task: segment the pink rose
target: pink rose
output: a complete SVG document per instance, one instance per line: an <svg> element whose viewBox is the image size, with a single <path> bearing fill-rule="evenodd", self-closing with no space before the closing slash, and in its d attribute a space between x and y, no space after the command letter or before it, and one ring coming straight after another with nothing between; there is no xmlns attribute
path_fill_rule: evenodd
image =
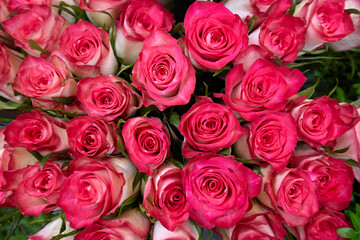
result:
<svg viewBox="0 0 360 240"><path fill-rule="evenodd" d="M246 213L245 217L232 228L226 229L216 228L214 231L222 235L223 239L231 239L242 240L253 239L276 240L285 240L284 236L286 235L286 231L282 225L282 219L279 215L272 211L267 209L256 201L255 200L253 206L250 211Z"/></svg>
<svg viewBox="0 0 360 240"><path fill-rule="evenodd" d="M15 96L11 84L15 83L14 82L14 79L18 71L20 64L22 60L20 57L20 54L0 43L0 96L7 98L14 101L21 101L21 97L19 96Z"/></svg>
<svg viewBox="0 0 360 240"><path fill-rule="evenodd" d="M195 1L188 9L185 16L184 23L186 39L186 45L190 59L195 67L212 71L223 67L230 62L243 50L248 46L248 30L246 25L241 20L239 16L234 14L220 3L199 1Z"/></svg>
<svg viewBox="0 0 360 240"><path fill-rule="evenodd" d="M316 179L318 182L320 191L319 192L319 198L320 204L330 209L338 211L343 210L348 206L350 201L352 197L353 186L354 180L354 174L352 168L340 159L329 156L323 156L318 153L309 155L297 156L295 159L294 166L300 169L310 171L318 175Z"/></svg>
<svg viewBox="0 0 360 240"><path fill-rule="evenodd" d="M149 177L145 186L143 205L146 210L148 215L158 219L164 227L170 231L174 231L176 227L180 225L189 218L189 204L187 203L182 181L182 171L179 169L169 164L163 164L159 169L157 173Z"/></svg>
<svg viewBox="0 0 360 240"><path fill-rule="evenodd" d="M140 240L145 239L149 232L151 223L147 217L142 214L138 208L133 209L129 210L119 216L120 217L109 219L101 219L96 223L88 227L84 230L76 234L74 238L76 240L101 239L107 239L130 240Z"/></svg>
<svg viewBox="0 0 360 240"><path fill-rule="evenodd" d="M141 97L123 80L112 75L102 76L82 79L78 84L77 98L83 105L89 116L101 117L102 118L109 121L119 118L125 119L134 114L136 110L140 108L142 105Z"/></svg>
<svg viewBox="0 0 360 240"><path fill-rule="evenodd" d="M51 55L48 61L44 59L35 57L28 55L20 65L18 72L14 81L13 89L27 97L30 97L33 105L37 107L54 108L63 108L64 104L60 103L52 98L75 98L77 89L77 82L72 78L72 75L68 69L65 62L55 55Z"/></svg>
<svg viewBox="0 0 360 240"><path fill-rule="evenodd" d="M37 5L51 5L52 1L53 0L8 0L6 1L9 9L10 10L13 12L15 12L21 10L29 10L32 6Z"/></svg>
<svg viewBox="0 0 360 240"><path fill-rule="evenodd" d="M249 37L252 44L258 44L266 50L267 50L270 56L276 56L284 63L294 62L300 50L303 46L305 38L305 24L300 18L294 17L287 13L286 13L279 16L269 17L263 22L258 30L251 33Z"/></svg>
<svg viewBox="0 0 360 240"><path fill-rule="evenodd" d="M163 5L155 0L129 0L123 8L119 19L116 23L116 36L115 40L116 50L116 55L123 59L123 64L130 64L135 62L142 48L144 41L151 32L152 31L157 29L169 32L172 28L172 24L176 22L173 18L173 14L163 7Z"/></svg>
<svg viewBox="0 0 360 240"><path fill-rule="evenodd" d="M186 221L182 224L177 227L174 231L170 231L165 228L159 221L155 222L154 227L153 235L153 239L160 240L197 240L199 239L199 235L198 231L193 223L191 223L189 219L188 221Z"/></svg>
<svg viewBox="0 0 360 240"><path fill-rule="evenodd" d="M279 171L285 168L293 154L298 140L296 130L296 123L290 114L279 112L280 113L269 114L258 118L251 123L251 125L244 127L245 131L244 135L235 143L234 148L235 156L246 158L252 158L261 159L258 161L264 161L270 164L273 169Z"/></svg>
<svg viewBox="0 0 360 240"><path fill-rule="evenodd" d="M190 217L194 220L201 226L208 229L212 228L216 226L225 228L229 228L233 226L246 215L245 214L252 206L250 199L256 197L260 192L262 178L256 174L251 170L235 160L234 156L227 156L211 154L204 154L190 160L183 169L183 183L187 200L190 205Z"/></svg>
<svg viewBox="0 0 360 240"><path fill-rule="evenodd" d="M59 235L62 225L62 220L61 218L57 218L49 223L43 228L40 231L33 235L29 236L29 240L48 240L55 236ZM68 222L66 222L65 225L66 228L64 232L62 232L62 234L66 234L71 232L75 229L70 228ZM73 240L74 238L73 236L70 236L61 238L63 240Z"/></svg>
<svg viewBox="0 0 360 240"><path fill-rule="evenodd" d="M71 119L66 125L66 130L68 135L68 139L69 145L71 152L74 156L83 155L93 158L101 157L107 154L111 154L116 153L117 149L117 140L119 137L115 131L118 127L112 122L108 122L100 118L96 117L85 116L82 116Z"/></svg>
<svg viewBox="0 0 360 240"><path fill-rule="evenodd" d="M339 137L356 124L360 119L355 107L347 103L337 103L339 102L326 96L322 96L314 99L315 100L307 100L299 104L292 109L291 113L297 123L297 127L298 137L312 147L324 146L330 143L330 141L334 140Z"/></svg>
<svg viewBox="0 0 360 240"><path fill-rule="evenodd" d="M56 204L65 176L63 172L58 163L47 161L43 167L41 171L40 166L40 162L34 165L28 166L22 177L21 181L14 193L15 197L16 206L18 207L22 214L26 215L39 216L41 212L48 213L56 208Z"/></svg>
<svg viewBox="0 0 360 240"><path fill-rule="evenodd" d="M69 167L69 176L64 181L57 204L65 213L66 220L70 222L70 226L74 228L80 228L89 226L100 219L103 216L113 213L122 203L136 192L138 188L133 189L132 184L136 174L136 169L130 161L124 158L110 158L97 161L83 157L77 158L70 162Z"/></svg>
<svg viewBox="0 0 360 240"><path fill-rule="evenodd" d="M257 197L261 203L273 209L280 214L287 226L301 226L306 224L315 213L319 210L318 187L316 179L317 175L308 171L292 168L287 168L279 172L272 170L270 167L260 169L263 175L263 181L262 190L259 196Z"/></svg>
<svg viewBox="0 0 360 240"><path fill-rule="evenodd" d="M170 156L170 134L166 128L158 118L134 117L136 118L131 118L126 121L123 127L122 135L125 143L125 147L129 155L130 160L133 162L140 172L145 172L149 176L153 175L153 170L157 169L164 161L164 160Z"/></svg>
<svg viewBox="0 0 360 240"><path fill-rule="evenodd" d="M56 152L60 152L68 149L67 136L65 128L65 123L61 121L51 117L37 110L29 112L26 112L21 115L18 115L16 119L11 124L6 126L4 134L5 134L5 141L13 147L23 147L28 150L32 150L37 151L43 155Z"/></svg>
<svg viewBox="0 0 360 240"><path fill-rule="evenodd" d="M69 64L72 72L80 77L92 77L102 75L109 75L114 74L117 69L118 65L110 43L110 36L105 30L96 27L91 23L80 20L77 23L73 24L64 31L60 39L60 46L65 58Z"/></svg>
<svg viewBox="0 0 360 240"><path fill-rule="evenodd" d="M146 107L150 105L155 105L162 111L169 107L177 105L186 105L190 100L191 96L195 89L196 82L195 71L189 59L183 55L182 51L176 40L169 34L163 31L158 30L154 30L146 39L139 57L136 61L132 72L134 80L132 84L143 93L143 100Z"/></svg>
<svg viewBox="0 0 360 240"><path fill-rule="evenodd" d="M69 24L62 16L54 15L51 7L44 5L34 5L27 11L22 11L1 23L6 32L10 34L15 40L15 45L24 49L28 53L35 56L40 56L41 52L31 47L28 40L32 40L40 47L50 52L59 49L59 39L64 30Z"/></svg>
<svg viewBox="0 0 360 240"><path fill-rule="evenodd" d="M230 70L226 77L225 88L225 94L218 94L214 96L222 96L224 101L228 107L235 111L237 111L239 115L248 121L253 121L258 117L263 115L280 111L284 109L287 104L289 98L295 94L305 82L306 78L299 70L295 69L291 70L288 68L282 67L278 67L270 61L258 59L251 66L244 75L243 66L241 65L236 66Z"/></svg>
<svg viewBox="0 0 360 240"><path fill-rule="evenodd" d="M332 42L340 40L354 31L354 26L349 13L344 11L345 4L345 0L305 0L296 7L295 15L301 17L306 23L307 28L305 36L305 45L302 50L311 51L328 42Z"/></svg>
<svg viewBox="0 0 360 240"><path fill-rule="evenodd" d="M179 127L179 131L185 138L182 151L184 157L190 158L203 153L214 153L218 152L223 148L229 147L239 139L242 135L243 131L238 120L229 108L223 105L215 103L209 98L205 97L201 97L199 102L194 104L189 110L189 111L182 115Z"/></svg>

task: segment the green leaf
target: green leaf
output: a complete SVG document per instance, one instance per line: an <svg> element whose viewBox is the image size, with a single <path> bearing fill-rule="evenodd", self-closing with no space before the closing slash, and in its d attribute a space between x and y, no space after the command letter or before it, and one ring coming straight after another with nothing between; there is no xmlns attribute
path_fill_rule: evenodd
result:
<svg viewBox="0 0 360 240"><path fill-rule="evenodd" d="M60 103L67 105L69 105L75 101L76 97L52 97L53 100Z"/></svg>
<svg viewBox="0 0 360 240"><path fill-rule="evenodd" d="M175 26L174 26L172 31L171 34L172 35L177 35L181 37L185 36L184 33L185 35L184 23L182 22L177 23Z"/></svg>
<svg viewBox="0 0 360 240"><path fill-rule="evenodd" d="M117 123L117 126L120 127L120 125L126 122L124 119L119 119Z"/></svg>
<svg viewBox="0 0 360 240"><path fill-rule="evenodd" d="M117 145L120 151L125 158L129 159L129 158L124 148L123 148L119 139L117 139Z"/></svg>
<svg viewBox="0 0 360 240"><path fill-rule="evenodd" d="M348 147L333 151L332 153L344 153L348 151L351 146L348 146Z"/></svg>
<svg viewBox="0 0 360 240"><path fill-rule="evenodd" d="M252 159L240 158L236 157L235 160L244 164L247 163L254 161L261 161L261 159L253 158Z"/></svg>
<svg viewBox="0 0 360 240"><path fill-rule="evenodd" d="M176 167L180 169L182 169L184 166L184 164L180 161L176 159L172 158L171 159L170 157L169 162L172 164Z"/></svg>
<svg viewBox="0 0 360 240"><path fill-rule="evenodd" d="M359 217L360 215L360 204L356 204L356 213Z"/></svg>
<svg viewBox="0 0 360 240"><path fill-rule="evenodd" d="M224 71L232 69L229 67L231 66L226 65L225 66L216 71L213 75L213 77L214 77L218 75Z"/></svg>
<svg viewBox="0 0 360 240"><path fill-rule="evenodd" d="M360 14L360 11L358 9L354 9L353 8L349 9L345 9L345 12L353 14Z"/></svg>
<svg viewBox="0 0 360 240"><path fill-rule="evenodd" d="M119 71L116 75L118 78L120 75L120 74L128 69L132 68L133 67L135 63L131 63L133 64L127 65L122 64Z"/></svg>
<svg viewBox="0 0 360 240"><path fill-rule="evenodd" d="M51 54L50 52L46 50L41 48L38 44L31 39L28 41L31 47L41 52L49 55Z"/></svg>
<svg viewBox="0 0 360 240"><path fill-rule="evenodd" d="M342 237L351 239L352 238L356 235L356 233L354 229L346 227L341 227L343 228L339 228L336 230L337 234L341 236Z"/></svg>
<svg viewBox="0 0 360 240"><path fill-rule="evenodd" d="M359 99L351 103L353 105L357 107L359 107L360 105L360 97Z"/></svg>
<svg viewBox="0 0 360 240"><path fill-rule="evenodd" d="M0 122L10 122L10 123L15 119L1 118L0 118Z"/></svg>
<svg viewBox="0 0 360 240"><path fill-rule="evenodd" d="M75 230L74 230L68 233L64 234L60 234L56 236L54 236L49 240L59 240L66 237L74 235L78 232L79 232L84 229L77 229Z"/></svg>
<svg viewBox="0 0 360 240"><path fill-rule="evenodd" d="M335 78L336 82L336 83L333 89L329 92L328 97L330 97L336 90L338 86L339 81L337 80L339 79Z"/></svg>
<svg viewBox="0 0 360 240"><path fill-rule="evenodd" d="M322 64L325 62L321 61L313 61L309 62L295 63L288 63L286 66L286 67L291 68L296 68L301 67L307 65L318 63L318 64Z"/></svg>
<svg viewBox="0 0 360 240"><path fill-rule="evenodd" d="M341 87L337 87L336 91L337 95L337 98L339 102L346 102L346 96L344 91Z"/></svg>
<svg viewBox="0 0 360 240"><path fill-rule="evenodd" d="M255 26L256 20L257 20L257 16L255 15L253 15L249 21L247 25L248 29L248 32L251 32Z"/></svg>
<svg viewBox="0 0 360 240"><path fill-rule="evenodd" d="M23 215L19 212L13 219L13 221L11 223L10 229L8 230L7 235L5 239L5 240L9 240L11 237L15 232L18 227L19 227L20 221L22 219Z"/></svg>
<svg viewBox="0 0 360 240"><path fill-rule="evenodd" d="M6 103L2 101L0 101L0 110L13 110L18 108L15 106L10 106Z"/></svg>
<svg viewBox="0 0 360 240"><path fill-rule="evenodd" d="M140 173L137 169L137 173L136 174L133 182L132 185L133 190L135 190L136 187L140 181L143 177L144 173Z"/></svg>
<svg viewBox="0 0 360 240"><path fill-rule="evenodd" d="M32 151L28 150L29 154L30 152L40 163L42 161L43 157L40 153L36 151Z"/></svg>
<svg viewBox="0 0 360 240"><path fill-rule="evenodd" d="M50 154L42 158L40 166L40 167L41 172L45 164L50 158L54 156L53 154Z"/></svg>
<svg viewBox="0 0 360 240"><path fill-rule="evenodd" d="M174 111L172 111L170 116L170 120L169 118L170 123L177 127L178 129L180 121L180 116Z"/></svg>
<svg viewBox="0 0 360 240"><path fill-rule="evenodd" d="M13 210L6 215L0 216L0 223L7 221L14 216L20 213L19 209L18 208L14 208Z"/></svg>
<svg viewBox="0 0 360 240"><path fill-rule="evenodd" d="M60 215L62 222L59 234L63 233L66 229L66 225L65 214L64 212L61 212Z"/></svg>
<svg viewBox="0 0 360 240"><path fill-rule="evenodd" d="M359 165L357 162L351 159L347 160L346 159L345 163L351 166L358 167Z"/></svg>
<svg viewBox="0 0 360 240"><path fill-rule="evenodd" d="M296 4L296 0L292 0L292 3L291 8L290 8L288 13L291 15L293 15L295 11Z"/></svg>
<svg viewBox="0 0 360 240"><path fill-rule="evenodd" d="M298 95L305 96L308 98L310 98L314 93L317 86L320 82L320 78L318 78L318 79L314 85L313 86L306 89L298 93Z"/></svg>
<svg viewBox="0 0 360 240"><path fill-rule="evenodd" d="M123 212L124 207L128 206L134 203L135 202L136 202L138 196L138 192L137 192L131 196L123 202L121 206L119 211L119 215L117 216L120 216Z"/></svg>
<svg viewBox="0 0 360 240"><path fill-rule="evenodd" d="M350 218L353 225L356 231L359 232L360 230L360 217L355 214L356 213L350 212Z"/></svg>
<svg viewBox="0 0 360 240"><path fill-rule="evenodd" d="M325 49L321 49L319 50L309 51L303 50L299 50L299 52L303 52L307 54L316 55L321 54L327 51Z"/></svg>
<svg viewBox="0 0 360 240"><path fill-rule="evenodd" d="M202 240L203 239L202 234L202 233L199 228L199 227L195 221L191 219L190 218L191 221L194 225L199 235L199 236L198 240Z"/></svg>

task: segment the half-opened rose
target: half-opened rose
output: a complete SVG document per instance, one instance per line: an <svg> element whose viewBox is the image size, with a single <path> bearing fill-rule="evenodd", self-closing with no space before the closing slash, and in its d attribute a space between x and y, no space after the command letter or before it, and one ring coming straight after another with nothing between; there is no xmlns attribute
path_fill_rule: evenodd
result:
<svg viewBox="0 0 360 240"><path fill-rule="evenodd" d="M181 224L189 218L189 205L187 202L182 182L182 170L169 164L163 164L159 169L157 173L149 177L145 186L143 206L146 210L148 215L158 219L165 228L171 231L174 231L176 227Z"/></svg>
<svg viewBox="0 0 360 240"><path fill-rule="evenodd" d="M238 120L229 108L223 105L215 103L209 98L205 97L199 98L200 102L194 104L189 110L189 111L182 115L179 126L179 130L185 138L182 151L184 157L191 158L199 154L212 152L213 153L219 152L223 148L230 147L234 142L242 136L243 131Z"/></svg>
<svg viewBox="0 0 360 240"><path fill-rule="evenodd" d="M289 98L295 94L305 82L306 78L299 70L282 67L278 67L270 61L259 59L252 64L245 74L243 70L243 65L238 65L231 69L226 77L225 88L225 94L218 94L215 96L223 96L223 99L227 106L238 113L242 117L248 121L253 121L259 116L280 111L285 108Z"/></svg>
<svg viewBox="0 0 360 240"><path fill-rule="evenodd" d="M150 105L155 105L162 111L171 106L187 104L190 100L191 96L195 89L196 80L195 71L190 61L183 53L175 38L171 37L171 35L161 30L155 30L145 39L142 51L140 53L139 58L136 62L132 72L133 76L133 81L132 85L142 92L144 104L146 107Z"/></svg>
<svg viewBox="0 0 360 240"><path fill-rule="evenodd" d="M70 174L66 179L63 184L57 204L65 213L66 220L70 222L70 226L74 228L80 228L89 226L100 219L103 216L114 212L121 204L138 190L138 188L133 189L132 184L136 174L136 169L130 161L124 158L109 158L98 161L89 159L85 157L80 157L71 161L69 165Z"/></svg>
<svg viewBox="0 0 360 240"><path fill-rule="evenodd" d="M139 170L141 172L145 172L149 176L153 175L153 170L157 169L170 155L170 134L166 128L158 118L135 117L127 120L123 127L122 135L124 140L125 146L131 160Z"/></svg>
<svg viewBox="0 0 360 240"><path fill-rule="evenodd" d="M242 21L239 16L234 14L220 3L201 1L195 1L188 9L185 16L184 23L186 39L186 45L190 59L195 67L207 70L213 71L221 68L234 59L239 53L247 47L248 43L248 30L246 25Z"/></svg>
<svg viewBox="0 0 360 240"><path fill-rule="evenodd" d="M262 179L251 170L235 160L234 156L227 156L212 154L205 154L194 158L183 168L183 183L187 200L191 206L190 213L191 218L197 222L201 226L208 229L212 228L216 226L225 228L229 228L233 226L246 215L245 214L252 206L250 199L257 196L260 192Z"/></svg>
<svg viewBox="0 0 360 240"><path fill-rule="evenodd" d="M80 77L92 77L102 75L109 75L114 74L117 69L118 65L110 43L110 36L105 30L96 27L91 23L80 20L75 24L73 24L64 31L60 39L59 44L62 52L65 56L64 57L70 65L72 73Z"/></svg>
<svg viewBox="0 0 360 240"><path fill-rule="evenodd" d="M40 231L33 235L29 236L29 240L45 240L50 239L53 237L57 236L61 230L62 224L62 220L61 218L57 218L46 225ZM64 232L61 233L64 234L72 232L74 229L70 228L68 222L65 223L66 228ZM70 236L62 238L62 240L73 240L73 236Z"/></svg>
<svg viewBox="0 0 360 240"><path fill-rule="evenodd" d="M70 150L74 156L83 155L93 158L99 157L116 152L117 148L117 139L120 137L114 132L117 128L115 123L106 121L100 118L96 117L85 116L81 116L72 119L67 123L66 128Z"/></svg>
<svg viewBox="0 0 360 240"><path fill-rule="evenodd" d="M153 239L160 240L175 240L173 239L180 240L198 240L199 238L199 233L197 229L193 223L190 220L186 221L177 227L174 231L170 231L165 228L159 221L155 222L154 227L153 235Z"/></svg>
<svg viewBox="0 0 360 240"><path fill-rule="evenodd" d="M81 102L89 116L101 117L102 118L109 121L119 118L125 119L135 112L142 105L141 98L125 81L112 75L106 75L108 76L91 77L82 79L78 84L77 98Z"/></svg>

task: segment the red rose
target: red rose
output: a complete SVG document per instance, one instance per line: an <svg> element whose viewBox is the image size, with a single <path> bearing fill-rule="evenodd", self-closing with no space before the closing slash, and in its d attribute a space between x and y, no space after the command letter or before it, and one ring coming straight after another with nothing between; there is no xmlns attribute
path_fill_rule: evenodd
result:
<svg viewBox="0 0 360 240"><path fill-rule="evenodd" d="M289 68L282 67L278 67L270 61L259 59L257 59L244 74L242 65L235 66L226 76L225 89L225 94L218 94L215 96L223 96L223 99L227 106L233 110L238 112L239 115L248 121L253 121L259 116L280 111L285 108L289 98L298 92L298 91L307 78L297 69L290 70Z"/></svg>
<svg viewBox="0 0 360 240"><path fill-rule="evenodd" d="M71 119L66 125L66 129L68 136L68 140L70 149L73 155L77 156L80 155L84 155L93 158L104 156L106 154L114 154L117 150L117 139L120 137L114 132L117 128L113 122L107 122L100 118L96 117L85 116L82 116Z"/></svg>
<svg viewBox="0 0 360 240"><path fill-rule="evenodd" d="M201 97L201 101L193 105L189 110L189 111L182 115L179 126L179 130L185 138L182 151L184 157L191 158L197 155L210 152L214 153L218 152L223 148L229 147L238 139L242 136L243 131L238 120L229 108L223 105L215 103L209 98L205 97Z"/></svg>
<svg viewBox="0 0 360 240"><path fill-rule="evenodd" d="M125 147L129 155L130 160L133 162L140 172L145 172L149 176L153 175L153 170L157 169L164 161L164 160L170 156L170 136L168 131L159 119L155 118L135 117L127 120L123 127L122 135L125 143Z"/></svg>
<svg viewBox="0 0 360 240"><path fill-rule="evenodd" d="M155 30L146 38L141 52L140 53L139 58L136 62L132 72L134 80L132 84L143 93L143 100L146 107L150 105L155 105L162 111L169 107L177 105L186 105L190 100L191 96L195 89L196 80L195 71L189 59L183 55L182 51L176 40L169 34L159 30Z"/></svg>
<svg viewBox="0 0 360 240"><path fill-rule="evenodd" d="M136 169L130 161L124 158L114 158L104 159L101 161L97 161L85 158L77 158L70 162L69 168L70 172L70 176L66 178L63 184L57 204L65 213L66 220L70 222L70 226L74 228L80 228L89 226L100 219L102 216L111 214L127 199L135 193L139 188L133 189L132 184L136 174Z"/></svg>
<svg viewBox="0 0 360 240"><path fill-rule="evenodd" d="M191 218L195 220L202 227L209 229L216 226L225 228L229 228L233 226L246 215L245 214L252 206L250 199L257 196L260 192L262 178L256 174L251 170L235 160L233 156L227 156L211 154L205 154L194 158L188 162L183 171L183 183L187 200L191 206L190 213Z"/></svg>
<svg viewBox="0 0 360 240"><path fill-rule="evenodd" d="M102 118L109 121L119 118L126 119L142 106L141 98L125 81L112 75L107 76L102 76L82 79L78 84L77 98L83 105L89 116L101 117Z"/></svg>
<svg viewBox="0 0 360 240"><path fill-rule="evenodd" d="M149 177L145 186L143 206L146 210L148 215L158 219L165 228L171 231L174 231L176 227L181 224L189 218L189 205L186 200L185 194L182 183L182 171L179 169L169 164L163 164L159 169L157 173Z"/></svg>
<svg viewBox="0 0 360 240"><path fill-rule="evenodd" d="M198 68L214 71L223 67L234 59L239 53L247 47L248 43L248 30L246 25L241 20L239 16L234 14L220 3L201 1L195 1L188 9L185 16L184 23L186 39L186 46L189 52L189 56L193 64Z"/></svg>
<svg viewBox="0 0 360 240"><path fill-rule="evenodd" d="M70 66L73 73L80 77L92 77L102 75L109 75L114 74L118 67L118 63L113 52L113 50L110 44L110 36L105 30L96 27L91 23L80 20L77 23L73 24L64 31L60 39L60 44L61 50Z"/></svg>

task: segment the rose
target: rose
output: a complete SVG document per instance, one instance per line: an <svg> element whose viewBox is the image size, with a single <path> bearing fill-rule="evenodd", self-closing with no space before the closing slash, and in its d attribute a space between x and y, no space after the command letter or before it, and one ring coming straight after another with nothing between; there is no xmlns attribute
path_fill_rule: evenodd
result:
<svg viewBox="0 0 360 240"><path fill-rule="evenodd" d="M48 61L44 59L35 57L28 55L20 65L18 72L14 81L13 89L18 92L30 98L34 106L49 108L62 108L65 106L53 98L75 98L77 87L77 82L72 78L72 75L68 69L65 62L55 55L51 55Z"/></svg>
<svg viewBox="0 0 360 240"><path fill-rule="evenodd" d="M51 5L52 1L53 0L7 0L7 5L9 9L11 12L15 12L21 10L28 10L34 5Z"/></svg>
<svg viewBox="0 0 360 240"><path fill-rule="evenodd" d="M260 159L270 164L273 169L279 171L285 168L293 154L298 140L296 130L296 123L290 114L280 112L278 113L270 114L260 117L253 121L250 126L246 126L244 135L234 144L234 149L235 156Z"/></svg>
<svg viewBox="0 0 360 240"><path fill-rule="evenodd" d="M137 185L134 189L133 184L136 173L136 169L130 161L124 158L109 158L98 161L92 160L85 157L80 157L71 161L69 165L69 175L64 181L57 204L64 212L66 220L70 222L70 226L74 228L80 228L89 226L100 219L101 217L112 213L127 199L139 190Z"/></svg>
<svg viewBox="0 0 360 240"><path fill-rule="evenodd" d="M149 177L145 185L143 205L148 215L158 219L164 227L170 231L173 231L180 225L189 218L189 204L187 203L185 194L182 183L182 171L170 164L163 164L159 169L157 173Z"/></svg>
<svg viewBox="0 0 360 240"><path fill-rule="evenodd" d="M187 104L190 100L191 96L195 89L196 82L195 71L189 59L183 55L181 48L177 43L176 39L172 38L170 34L160 30L155 30L145 39L143 47L132 71L133 77L133 85L143 93L143 100L146 107L152 104L156 106L162 111L171 106Z"/></svg>
<svg viewBox="0 0 360 240"><path fill-rule="evenodd" d="M64 55L64 57L70 65L72 73L80 77L92 77L102 75L110 75L115 73L118 64L112 49L110 42L110 36L105 30L96 27L91 23L80 20L77 23L73 24L64 31L60 39L59 44Z"/></svg>
<svg viewBox="0 0 360 240"><path fill-rule="evenodd" d="M279 16L269 17L263 22L258 30L251 33L249 37L251 44L258 44L266 50L270 56L277 56L283 63L287 63L295 61L301 47L302 49L305 38L305 24L300 18L294 17L287 13L286 13Z"/></svg>
<svg viewBox="0 0 360 240"><path fill-rule="evenodd" d="M332 42L340 40L354 31L354 26L349 13L344 11L345 4L345 0L319 0L313 1L307 0L304 1L296 7L295 15L300 17L306 22L307 28L305 38L305 45L302 50L312 51L327 42Z"/></svg>
<svg viewBox="0 0 360 240"><path fill-rule="evenodd" d="M77 98L83 105L89 116L101 117L102 118L109 121L119 118L125 119L132 115L136 110L140 108L142 104L141 97L123 80L112 75L102 76L82 79L78 84Z"/></svg>
<svg viewBox="0 0 360 240"><path fill-rule="evenodd" d="M298 92L298 91L307 78L297 69L290 70L289 68L279 67L269 61L258 58L244 74L242 65L234 66L226 76L225 89L225 94L218 94L214 96L220 97L221 96L228 107L235 111L237 111L239 115L248 121L253 121L258 117L263 115L280 111L285 108L289 98Z"/></svg>
<svg viewBox="0 0 360 240"><path fill-rule="evenodd" d="M241 20L239 16L234 14L220 3L199 1L195 1L188 9L185 16L184 23L187 51L188 49L188 54L194 66L201 69L213 71L221 68L231 61L243 50L248 46L248 30L246 25Z"/></svg>
<svg viewBox="0 0 360 240"><path fill-rule="evenodd" d="M188 221L186 221L182 224L177 227L174 231L170 231L165 228L159 221L155 222L154 227L153 235L153 239L160 240L174 240L172 239L181 240L195 240L199 239L199 233L193 223L191 223L189 219Z"/></svg>
<svg viewBox="0 0 360 240"><path fill-rule="evenodd" d="M208 229L212 228L216 226L226 228L230 228L245 216L245 214L252 206L250 199L257 196L260 192L261 184L262 179L251 170L235 160L234 156L227 156L212 154L204 154L190 160L183 169L183 184L185 191L187 200L191 206L190 211L191 218L197 222L201 226Z"/></svg>
<svg viewBox="0 0 360 240"><path fill-rule="evenodd" d="M106 154L111 154L116 153L117 149L117 140L119 137L115 131L118 127L112 122L107 122L100 118L96 117L85 116L82 116L71 119L66 125L66 131L68 135L68 139L69 145L71 152L74 156L83 155L93 158L104 156Z"/></svg>
<svg viewBox="0 0 360 240"><path fill-rule="evenodd" d="M168 131L158 118L134 117L136 118L131 118L126 121L123 127L122 135L125 143L125 147L129 155L130 160L133 162L140 172L145 172L149 176L153 175L153 170L157 169L164 161L164 160L170 156L170 136Z"/></svg>
<svg viewBox="0 0 360 240"><path fill-rule="evenodd" d="M265 208L256 201L253 201L253 206L251 210L246 213L245 217L232 228L226 229L216 228L215 232L219 233L224 239L234 239L238 240L255 239L273 240L278 239L283 239L286 234L286 231L282 225L282 220L280 216L274 212Z"/></svg>
<svg viewBox="0 0 360 240"><path fill-rule="evenodd" d="M51 117L43 113L38 110L35 110L30 112L26 112L18 116L11 124L6 126L4 134L5 134L5 141L13 147L23 147L28 150L37 151L42 154L45 155L51 152L60 152L68 149L67 136L65 128L65 123L61 121Z"/></svg>
<svg viewBox="0 0 360 240"><path fill-rule="evenodd" d="M179 127L179 131L185 138L182 151L184 157L191 158L200 154L210 152L214 153L218 152L223 148L229 147L238 139L242 136L243 132L239 122L230 109L223 105L215 103L213 103L211 99L206 97L202 97L200 102L193 105L189 110L189 111L182 115Z"/></svg>
<svg viewBox="0 0 360 240"><path fill-rule="evenodd" d="M56 204L65 176L63 172L58 163L49 161L44 164L41 170L39 162L34 165L28 166L22 177L21 181L14 193L15 202L17 206L23 215L39 216L41 212L48 213L56 208Z"/></svg>
<svg viewBox="0 0 360 240"><path fill-rule="evenodd" d="M120 17L120 19L115 22L116 26L116 35L115 39L116 53L117 56L123 59L123 64L131 64L137 59L143 45L144 41L151 31L158 29L168 32L172 29L172 25L175 21L173 18L173 14L164 8L162 4L154 0L129 0L122 10Z"/></svg>
<svg viewBox="0 0 360 240"><path fill-rule="evenodd" d="M335 140L356 124L359 120L359 116L356 110L356 107L347 103L337 103L339 102L326 96L322 96L314 99L315 100L307 100L293 107L291 113L297 123L297 127L298 137L312 147L324 146L330 143L330 141Z"/></svg>
<svg viewBox="0 0 360 240"><path fill-rule="evenodd" d="M62 226L62 219L60 218L56 218L58 219L53 220L49 223L43 228L40 231L33 235L29 236L29 240L47 240L58 235L61 230ZM65 234L69 233L73 231L73 229L69 227L69 223L67 222L65 222L65 230L60 234ZM73 236L69 236L67 237L63 237L62 240L73 240Z"/></svg>
<svg viewBox="0 0 360 240"><path fill-rule="evenodd" d="M101 239L107 239L130 240L138 240L145 239L149 232L151 223L147 217L142 214L138 208L134 208L125 212L118 217L110 219L101 219L96 223L88 227L83 231L76 234L74 238L76 240Z"/></svg>
<svg viewBox="0 0 360 240"><path fill-rule="evenodd" d="M20 63L22 61L18 53L10 49L4 45L5 44L0 43L0 96L1 96L17 102L21 101L21 97L19 96L15 96L14 92L12 88L11 84L14 83L14 79L18 71Z"/></svg>
<svg viewBox="0 0 360 240"><path fill-rule="evenodd" d="M19 13L11 17L7 20L1 23L6 32L12 36L15 40L15 45L23 49L28 53L35 56L40 56L41 52L35 49L30 45L29 40L33 41L44 50L51 51L59 49L59 39L65 28L69 25L63 17L52 13L51 7L44 5L34 5L28 11Z"/></svg>
<svg viewBox="0 0 360 240"><path fill-rule="evenodd" d="M316 178L319 184L319 200L322 205L330 209L338 211L343 210L348 206L350 201L352 197L353 186L354 180L354 174L352 168L340 159L329 156L323 156L317 152L313 154L309 154L297 156L294 161L294 166L300 169L310 171L318 175ZM297 151L297 155L299 154Z"/></svg>
<svg viewBox="0 0 360 240"><path fill-rule="evenodd" d="M311 216L319 210L318 187L316 180L317 175L308 171L295 168L286 168L281 171L275 171L269 166L261 169L263 176L263 181L262 190L259 196L257 197L260 202L273 209L280 214L287 226L301 226L310 221Z"/></svg>

